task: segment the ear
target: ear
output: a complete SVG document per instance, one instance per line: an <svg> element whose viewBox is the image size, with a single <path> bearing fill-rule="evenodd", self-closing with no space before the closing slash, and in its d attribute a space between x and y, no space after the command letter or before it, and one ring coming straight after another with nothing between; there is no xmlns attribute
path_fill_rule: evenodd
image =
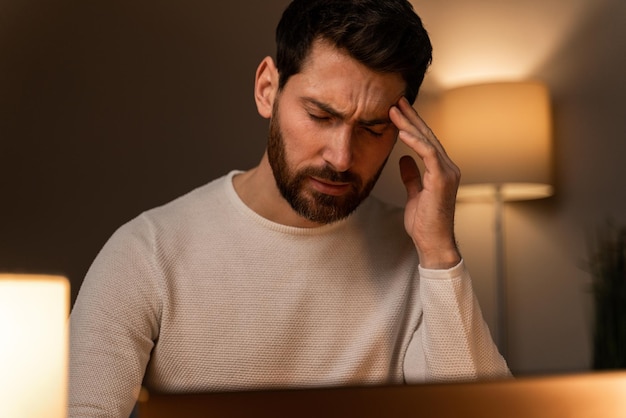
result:
<svg viewBox="0 0 626 418"><path fill-rule="evenodd" d="M257 69L255 81L255 88L254 92L257 109L260 115L265 118L270 118L272 115L273 105L278 89L278 84L279 78L278 71L272 58L268 56L262 61Z"/></svg>

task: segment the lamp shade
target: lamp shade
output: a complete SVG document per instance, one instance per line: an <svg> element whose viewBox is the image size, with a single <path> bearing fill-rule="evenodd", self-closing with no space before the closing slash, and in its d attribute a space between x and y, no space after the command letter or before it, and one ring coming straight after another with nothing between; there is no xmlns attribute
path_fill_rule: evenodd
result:
<svg viewBox="0 0 626 418"><path fill-rule="evenodd" d="M460 200L496 198L496 194L503 200L521 200L548 197L553 193L551 177L551 141L552 131L549 95L546 86L537 82L501 82L466 86L447 91L441 99L440 134L443 143L451 157L460 168L462 175L458 196Z"/></svg>
<svg viewBox="0 0 626 418"><path fill-rule="evenodd" d="M0 274L0 417L23 418L59 418L67 416L68 323L69 305L69 284L66 278L58 276Z"/></svg>

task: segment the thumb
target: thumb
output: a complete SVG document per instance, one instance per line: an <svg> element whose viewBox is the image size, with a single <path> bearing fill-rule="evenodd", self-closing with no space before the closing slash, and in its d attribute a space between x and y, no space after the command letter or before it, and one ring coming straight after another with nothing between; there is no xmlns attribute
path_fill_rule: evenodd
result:
<svg viewBox="0 0 626 418"><path fill-rule="evenodd" d="M422 190L422 183L420 171L415 161L412 157L404 155L399 162L400 172L401 178L407 191L408 200L414 197Z"/></svg>

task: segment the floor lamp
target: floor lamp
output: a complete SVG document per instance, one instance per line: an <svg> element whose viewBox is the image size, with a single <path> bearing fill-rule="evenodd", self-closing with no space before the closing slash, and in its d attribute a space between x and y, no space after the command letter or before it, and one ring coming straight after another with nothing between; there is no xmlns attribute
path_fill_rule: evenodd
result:
<svg viewBox="0 0 626 418"><path fill-rule="evenodd" d="M15 274L0 274L0 417L21 418L63 418L67 416L68 352L68 325L70 286L66 278L58 276Z"/></svg>
<svg viewBox="0 0 626 418"><path fill-rule="evenodd" d="M508 349L507 323L508 319L506 271L505 265L504 202L510 201L535 199L548 197L553 193L551 170L551 136L552 132L549 96L546 86L537 82L501 82L460 87L445 92L441 100L440 129L442 141L449 154L461 169L462 179L458 194L458 201L489 201L494 203L494 225L497 323L496 328L496 341L502 354L506 356Z"/></svg>

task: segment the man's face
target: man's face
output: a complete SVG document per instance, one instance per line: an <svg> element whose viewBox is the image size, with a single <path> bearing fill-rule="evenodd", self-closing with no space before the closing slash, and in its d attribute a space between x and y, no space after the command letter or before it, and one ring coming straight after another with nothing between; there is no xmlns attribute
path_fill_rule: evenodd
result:
<svg viewBox="0 0 626 418"><path fill-rule="evenodd" d="M321 224L333 222L348 216L369 194L382 170L396 139L397 131L388 116L389 109L402 97L406 85L399 75L374 72L326 42L317 41L313 45L301 72L291 77L274 102L268 142L268 157L278 187L282 195L296 212L306 219Z"/></svg>

